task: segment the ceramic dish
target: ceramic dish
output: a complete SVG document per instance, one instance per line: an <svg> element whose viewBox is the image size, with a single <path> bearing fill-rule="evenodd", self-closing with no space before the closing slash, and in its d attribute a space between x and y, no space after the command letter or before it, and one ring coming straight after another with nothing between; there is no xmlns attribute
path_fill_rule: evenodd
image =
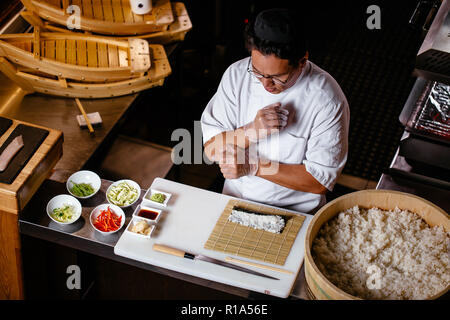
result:
<svg viewBox="0 0 450 320"><path fill-rule="evenodd" d="M101 204L92 210L90 216L89 220L91 225L94 229L102 234L112 234L120 230L123 226L125 222L126 218L123 210L119 207L115 205L111 204ZM108 210L108 206L112 212L117 216L121 217L120 225L117 229L109 231L103 231L98 228L95 224L96 219L100 215L103 210Z"/></svg>
<svg viewBox="0 0 450 320"><path fill-rule="evenodd" d="M162 214L162 210L153 208L152 207L148 207L143 204L140 204L136 209L133 214L133 216L145 219L146 220L150 223L153 224L157 224L160 219Z"/></svg>
<svg viewBox="0 0 450 320"><path fill-rule="evenodd" d="M74 173L69 178L66 183L66 187L69 193L73 196L80 199L86 199L91 197L95 195L99 190L101 186L101 180L99 176L95 173L91 171L86 170L82 170ZM76 194L72 191L75 184L80 184L82 183L89 184L93 187L94 192L86 196L80 196Z"/></svg>
<svg viewBox="0 0 450 320"><path fill-rule="evenodd" d="M162 191L150 188L151 189L148 189L143 198L143 203L148 206L152 205L156 205L166 207L168 202L171 197L171 194L166 192L162 192ZM161 203L153 200L151 198L154 194L158 194L156 193L163 194L165 197L164 202Z"/></svg>
<svg viewBox="0 0 450 320"><path fill-rule="evenodd" d="M126 208L132 205L140 198L141 190L140 186L136 182L132 180L126 179L122 179L124 180L119 180L110 185L106 193L106 197L108 202L115 205L119 206L121 208ZM122 199L118 200L113 198L119 195L121 190L125 190L122 194L123 196L128 195L133 197L131 202L130 199L126 200Z"/></svg>
<svg viewBox="0 0 450 320"><path fill-rule="evenodd" d="M65 225L73 223L79 219L81 215L82 211L82 207L80 202L74 197L66 194L61 194L63 195L58 195L52 198L48 203L46 209L48 216L54 221L59 224ZM62 210L58 212L58 209L63 209L68 206L69 206L73 212L72 216L69 220L65 222L57 219L55 215L62 214Z"/></svg>
<svg viewBox="0 0 450 320"><path fill-rule="evenodd" d="M133 217L130 222L125 231L135 236L146 239L149 239L151 236L156 227L156 225L148 223L146 219L141 218L137 216L133 216ZM132 231L134 227L135 228L137 228L134 230L139 230L139 232ZM148 227L149 228L150 232L145 232L145 231ZM139 225L139 224L144 224L140 226Z"/></svg>

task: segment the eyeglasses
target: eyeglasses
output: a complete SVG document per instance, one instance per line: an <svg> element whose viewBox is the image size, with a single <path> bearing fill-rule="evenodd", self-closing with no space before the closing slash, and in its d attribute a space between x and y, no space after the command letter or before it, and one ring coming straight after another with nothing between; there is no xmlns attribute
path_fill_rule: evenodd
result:
<svg viewBox="0 0 450 320"><path fill-rule="evenodd" d="M288 77L285 81L281 80L274 76L266 75L262 74L257 71L253 70L253 66L251 63L251 59L249 59L247 70L249 73L250 74L259 79L263 78L270 79L276 84L281 85L286 85L289 80L290 80L291 76L291 72L289 72L289 76Z"/></svg>

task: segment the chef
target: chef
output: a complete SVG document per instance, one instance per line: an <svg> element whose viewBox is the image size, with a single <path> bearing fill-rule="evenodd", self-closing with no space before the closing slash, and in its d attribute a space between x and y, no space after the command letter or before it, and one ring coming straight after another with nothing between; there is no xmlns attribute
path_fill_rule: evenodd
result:
<svg viewBox="0 0 450 320"><path fill-rule="evenodd" d="M300 25L298 17L286 9L271 9L260 12L254 21L246 24L245 39L250 56L234 63L225 71L217 91L205 108L201 118L205 154L210 159L217 162L225 179L223 193L232 196L311 214L325 203L325 193L332 189L347 160L348 144L349 110L346 98L338 84L330 75L309 60L304 28Z"/></svg>

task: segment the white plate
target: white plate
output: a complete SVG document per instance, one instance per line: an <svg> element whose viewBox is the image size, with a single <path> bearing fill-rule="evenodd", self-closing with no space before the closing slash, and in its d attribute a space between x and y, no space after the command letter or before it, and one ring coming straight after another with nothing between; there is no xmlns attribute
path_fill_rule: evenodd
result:
<svg viewBox="0 0 450 320"><path fill-rule="evenodd" d="M75 172L75 173L71 175L67 181L66 186L67 189L70 194L75 197L81 199L86 199L91 197L95 195L99 190L101 186L101 180L99 176L95 173L91 171L86 170L82 170L82 171ZM91 184L94 190L94 193L88 196L83 197L79 196L76 195L71 192L72 186L73 188L73 183L79 184L80 183L86 183Z"/></svg>
<svg viewBox="0 0 450 320"><path fill-rule="evenodd" d="M151 224L157 224L160 219L162 214L162 211L163 210L150 207L149 207L143 204L140 204L133 213L134 218L135 217L138 217L142 219L144 219ZM141 209L146 209L158 213L157 217L153 220L145 217L138 216L138 214Z"/></svg>
<svg viewBox="0 0 450 320"><path fill-rule="evenodd" d="M156 205L166 207L169 200L171 196L171 194L166 192L162 192L162 191L150 188L147 191L143 198L143 203L148 206L151 205L155 204ZM164 202L162 203L161 203L151 200L151 196L155 193L160 193L165 195L166 197Z"/></svg>
<svg viewBox="0 0 450 320"><path fill-rule="evenodd" d="M123 210L119 207L113 204L101 204L92 210L89 218L91 226L97 231L105 235L114 233L121 229L123 226L125 222L126 218ZM102 231L98 229L94 226L94 222L97 217L101 212L103 210L107 209L109 206L113 212L117 215L122 217L120 226L117 230L106 232Z"/></svg>
<svg viewBox="0 0 450 320"><path fill-rule="evenodd" d="M64 225L70 224L73 223L79 219L81 215L82 209L81 203L74 197L69 195L63 194L62 195L58 195L52 198L48 203L46 209L48 216L54 221L59 224ZM74 216L75 216L72 220L68 222L64 222L58 221L52 217L51 212L52 214L54 209L59 208L67 204L73 206L75 211Z"/></svg>
<svg viewBox="0 0 450 320"><path fill-rule="evenodd" d="M131 220L126 229L126 232L142 238L148 239L152 236L151 235L156 228L156 225L148 223L146 219L137 216L133 216ZM135 224L139 222L140 221L145 221L147 224L151 229L150 233L147 235L142 234L131 231L131 229Z"/></svg>
<svg viewBox="0 0 450 320"><path fill-rule="evenodd" d="M125 206L118 206L121 208L126 208L131 206L132 205L140 198L141 190L140 186L135 181L127 179L123 179L115 182L109 186L106 192L106 198L109 203L113 204L109 199L108 195L112 187L117 185L120 183L125 182L129 184L129 185L137 190L137 196L135 200L131 203Z"/></svg>

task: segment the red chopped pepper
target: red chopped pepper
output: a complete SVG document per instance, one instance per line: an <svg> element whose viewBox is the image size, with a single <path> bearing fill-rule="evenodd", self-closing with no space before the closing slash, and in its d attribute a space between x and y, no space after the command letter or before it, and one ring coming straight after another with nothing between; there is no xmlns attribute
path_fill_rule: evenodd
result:
<svg viewBox="0 0 450 320"><path fill-rule="evenodd" d="M97 217L94 223L93 224L95 227L101 231L106 232L115 231L120 228L122 216L119 216L114 213L108 205L108 210L101 210L100 214Z"/></svg>

